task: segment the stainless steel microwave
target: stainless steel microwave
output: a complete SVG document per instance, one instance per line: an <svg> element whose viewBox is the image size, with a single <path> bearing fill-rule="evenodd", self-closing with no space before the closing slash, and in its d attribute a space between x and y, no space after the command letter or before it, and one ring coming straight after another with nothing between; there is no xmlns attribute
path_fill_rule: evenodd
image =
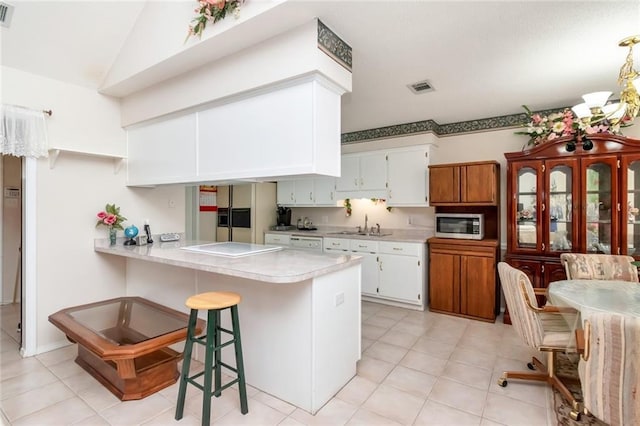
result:
<svg viewBox="0 0 640 426"><path fill-rule="evenodd" d="M469 239L480 240L484 238L484 214L450 213L437 213L435 216L436 225L435 236L442 238Z"/></svg>

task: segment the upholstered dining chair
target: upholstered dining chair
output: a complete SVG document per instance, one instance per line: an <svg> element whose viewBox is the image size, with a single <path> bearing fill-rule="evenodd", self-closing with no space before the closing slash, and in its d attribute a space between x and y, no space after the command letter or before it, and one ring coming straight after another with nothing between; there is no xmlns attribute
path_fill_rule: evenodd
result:
<svg viewBox="0 0 640 426"><path fill-rule="evenodd" d="M525 344L547 354L547 361L546 366L534 356L532 362L527 364L530 370L539 370L535 372L505 371L497 382L500 386L505 387L509 378L546 382L559 391L572 407L571 417L577 420L580 415L580 407L578 402L555 373L556 354L560 352L569 353L576 353L575 342L573 338L573 333L563 315L576 315L575 311L569 308L562 308L550 305L546 305L542 308L538 306L533 288L527 274L501 261L498 265L498 270L505 298L511 318L513 326Z"/></svg>
<svg viewBox="0 0 640 426"><path fill-rule="evenodd" d="M640 379L640 318L611 313L597 312L583 318L584 342L584 351L579 366L579 371L585 411L589 411L596 417L612 426L640 424L640 396L638 390Z"/></svg>
<svg viewBox="0 0 640 426"><path fill-rule="evenodd" d="M621 255L591 254L575 253L562 253L560 256L561 261L565 268L567 279L588 279L611 280L617 280L639 282L638 271L637 267L632 263L635 259L631 256Z"/></svg>

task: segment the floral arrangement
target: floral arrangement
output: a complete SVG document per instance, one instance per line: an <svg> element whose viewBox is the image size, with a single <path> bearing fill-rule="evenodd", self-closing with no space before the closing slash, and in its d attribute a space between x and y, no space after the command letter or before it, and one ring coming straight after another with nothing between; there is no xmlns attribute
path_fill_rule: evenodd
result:
<svg viewBox="0 0 640 426"><path fill-rule="evenodd" d="M120 214L120 208L115 206L115 204L106 204L105 210L98 212L97 215L98 220L95 226L103 225L113 229L123 230L122 223L127 219Z"/></svg>
<svg viewBox="0 0 640 426"><path fill-rule="evenodd" d="M616 123L612 123L603 116L593 116L587 121L579 119L569 108L565 108L563 111L555 112L545 116L533 112L525 105L523 105L529 121L521 126L526 129L515 133L529 136L528 145L535 146L545 142L553 140L560 137L581 134L588 134L605 133L620 134L621 122Z"/></svg>
<svg viewBox="0 0 640 426"><path fill-rule="evenodd" d="M208 22L214 23L224 18L231 13L237 18L239 17L240 7L244 2L244 0L197 0L198 6L194 11L199 15L192 20L192 24L189 26L188 31L187 39L192 36L196 36L201 37Z"/></svg>

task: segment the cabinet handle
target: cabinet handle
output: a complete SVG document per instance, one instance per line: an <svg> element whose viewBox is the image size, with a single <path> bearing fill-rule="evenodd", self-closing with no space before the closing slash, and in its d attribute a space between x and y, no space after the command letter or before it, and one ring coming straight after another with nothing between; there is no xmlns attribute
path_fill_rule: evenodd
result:
<svg viewBox="0 0 640 426"><path fill-rule="evenodd" d="M363 179L361 176L360 181L360 186L363 186Z"/></svg>
<svg viewBox="0 0 640 426"><path fill-rule="evenodd" d="M397 247L393 247L393 250L397 251L401 251L404 249Z"/></svg>
<svg viewBox="0 0 640 426"><path fill-rule="evenodd" d="M292 193L290 193L290 200L292 200L293 202L294 198L294 194Z"/></svg>
<svg viewBox="0 0 640 426"><path fill-rule="evenodd" d="M541 206L543 213L545 210L545 205L544 202Z"/></svg>
<svg viewBox="0 0 640 426"><path fill-rule="evenodd" d="M541 272L544 273L545 267L543 264L541 267Z"/></svg>
<svg viewBox="0 0 640 426"><path fill-rule="evenodd" d="M334 192L332 192L334 191L330 192L330 198L333 202L334 198Z"/></svg>
<svg viewBox="0 0 640 426"><path fill-rule="evenodd" d="M335 246L339 246L340 244L341 243L337 243L333 242L332 245Z"/></svg>
<svg viewBox="0 0 640 426"><path fill-rule="evenodd" d="M620 212L621 210L621 205L619 202L617 205L617 211Z"/></svg>
<svg viewBox="0 0 640 426"><path fill-rule="evenodd" d="M617 249L617 254L620 255L621 254L621 250L619 246Z"/></svg>
<svg viewBox="0 0 640 426"><path fill-rule="evenodd" d="M311 191L309 194L309 200L313 200L312 193Z"/></svg>
<svg viewBox="0 0 640 426"><path fill-rule="evenodd" d="M542 243L542 249L544 252L545 248L545 243Z"/></svg>
<svg viewBox="0 0 640 426"><path fill-rule="evenodd" d="M382 271L383 270L382 263L384 262L379 262L379 270Z"/></svg>
<svg viewBox="0 0 640 426"><path fill-rule="evenodd" d="M358 180L356 177L354 180L354 184L357 188L358 184Z"/></svg>
<svg viewBox="0 0 640 426"><path fill-rule="evenodd" d="M368 246L364 245L358 245L359 248L365 248Z"/></svg>

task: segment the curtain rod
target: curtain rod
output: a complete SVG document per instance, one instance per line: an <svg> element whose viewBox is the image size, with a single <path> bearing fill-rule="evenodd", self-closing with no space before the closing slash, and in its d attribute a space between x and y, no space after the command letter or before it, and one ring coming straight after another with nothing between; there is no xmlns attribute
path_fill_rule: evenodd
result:
<svg viewBox="0 0 640 426"><path fill-rule="evenodd" d="M33 109L18 105L5 104L1 104L4 105L11 106L19 108L27 109L28 110L35 111ZM53 112L50 108L49 110L41 110L41 112L49 116L52 116Z"/></svg>

